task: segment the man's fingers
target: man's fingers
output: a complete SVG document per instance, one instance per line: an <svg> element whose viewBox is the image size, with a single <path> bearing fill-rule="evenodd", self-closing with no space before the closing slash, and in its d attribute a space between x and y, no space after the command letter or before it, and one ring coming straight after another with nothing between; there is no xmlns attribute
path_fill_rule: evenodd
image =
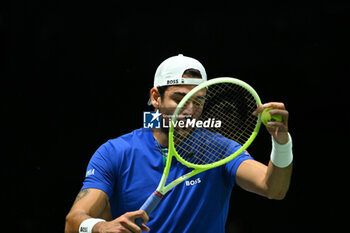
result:
<svg viewBox="0 0 350 233"><path fill-rule="evenodd" d="M142 227L140 227L134 222L134 218L133 217L131 218L127 218L127 217L120 222L123 226L125 228L131 232L134 233L141 233Z"/></svg>
<svg viewBox="0 0 350 233"><path fill-rule="evenodd" d="M252 114L256 116L257 115L265 109L268 108L279 109L283 110L285 109L285 105L283 103L279 102L271 102L269 103L263 104L257 107L257 108Z"/></svg>
<svg viewBox="0 0 350 233"><path fill-rule="evenodd" d="M141 233L141 228L131 221L126 221L128 222L121 222L122 226L124 227L126 232L135 233Z"/></svg>
<svg viewBox="0 0 350 233"><path fill-rule="evenodd" d="M266 104L263 104L257 107L257 108L252 114L256 116L257 115L261 112L266 108L265 105Z"/></svg>
<svg viewBox="0 0 350 233"><path fill-rule="evenodd" d="M130 212L128 213L133 220L137 219L138 218L142 218L144 223L147 223L149 220L149 218L147 214L144 210L138 210L136 211Z"/></svg>
<svg viewBox="0 0 350 233"><path fill-rule="evenodd" d="M281 115L283 120L282 119L282 123L283 121L284 123L288 121L289 112L286 110L277 109L273 109L268 112L272 115Z"/></svg>
<svg viewBox="0 0 350 233"><path fill-rule="evenodd" d="M271 121L267 122L268 126L271 127L276 128L276 127L280 128L285 127L284 123L282 122Z"/></svg>
<svg viewBox="0 0 350 233"><path fill-rule="evenodd" d="M145 231L149 231L149 228L143 224L141 225L143 226L139 226L135 223L135 219L141 218L145 224L146 223L147 223L149 219L148 216L145 211L141 210L137 210L139 211L128 212L116 219L123 227L128 232L137 233L141 233L141 230Z"/></svg>
<svg viewBox="0 0 350 233"><path fill-rule="evenodd" d="M142 231L149 232L150 230L151 229L144 224L142 224L141 229Z"/></svg>
<svg viewBox="0 0 350 233"><path fill-rule="evenodd" d="M288 111L286 110L277 109L273 109L268 112L272 115L279 115L286 116L288 115Z"/></svg>
<svg viewBox="0 0 350 233"><path fill-rule="evenodd" d="M281 109L285 109L285 107L284 103L280 102L268 102L270 103L263 104L264 109L266 108Z"/></svg>
<svg viewBox="0 0 350 233"><path fill-rule="evenodd" d="M137 230L141 228L142 231L148 232L150 229L144 224L147 223L149 220L149 218L147 214L144 210L140 210L127 213L131 215L132 222L133 223L129 225L134 229L138 229ZM138 218L142 218L143 222L143 223L140 227L135 223L135 219L137 219ZM139 231L134 231L137 232Z"/></svg>

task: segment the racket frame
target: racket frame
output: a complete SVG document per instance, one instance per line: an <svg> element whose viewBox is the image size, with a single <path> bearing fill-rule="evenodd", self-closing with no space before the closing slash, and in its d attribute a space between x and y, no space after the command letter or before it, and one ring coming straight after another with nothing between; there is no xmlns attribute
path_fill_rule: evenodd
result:
<svg viewBox="0 0 350 233"><path fill-rule="evenodd" d="M240 86L246 89L254 98L257 104L257 107L261 105L261 101L256 91L248 84L241 80L235 78L227 77L221 77L219 78L211 79L197 86L187 93L182 100L181 100L173 114L169 130L168 141L168 153L166 165L164 169L162 177L160 182L156 190L161 194L164 195L170 190L182 182L197 174L209 169L220 166L232 160L245 151L248 147L253 141L257 135L259 131L261 124L261 114L258 115L257 122L253 131L253 132L247 141L233 154L229 156L222 160L215 162L211 164L206 164L202 165L189 163L180 156L176 151L173 140L174 126L173 122L175 122L182 108L191 97L196 93L202 89L207 87L211 85L222 83L232 83ZM173 156L175 156L177 160L185 166L194 169L188 173L183 175L166 185L167 178L169 173Z"/></svg>

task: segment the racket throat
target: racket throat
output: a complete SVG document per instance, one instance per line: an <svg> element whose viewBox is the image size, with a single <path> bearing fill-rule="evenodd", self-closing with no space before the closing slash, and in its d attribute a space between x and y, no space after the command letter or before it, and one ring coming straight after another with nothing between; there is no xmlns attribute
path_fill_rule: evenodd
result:
<svg viewBox="0 0 350 233"><path fill-rule="evenodd" d="M159 192L156 190L155 189L154 194L161 199L165 196Z"/></svg>
<svg viewBox="0 0 350 233"><path fill-rule="evenodd" d="M186 174L181 176L168 184L168 185L164 187L164 185L159 185L157 189L157 191L163 195L164 195L170 190L179 184L192 177L196 175L201 172L205 171L207 169L196 169ZM164 183L165 182L167 177L166 175Z"/></svg>

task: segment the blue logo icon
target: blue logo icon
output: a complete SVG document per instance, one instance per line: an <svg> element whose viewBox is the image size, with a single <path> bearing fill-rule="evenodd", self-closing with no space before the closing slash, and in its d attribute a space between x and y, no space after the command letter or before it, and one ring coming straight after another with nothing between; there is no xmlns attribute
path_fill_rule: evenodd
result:
<svg viewBox="0 0 350 233"><path fill-rule="evenodd" d="M157 109L156 113L155 111L151 111L145 112L143 114L143 128L149 128L156 129L160 129L161 124L161 120L160 118L161 114Z"/></svg>

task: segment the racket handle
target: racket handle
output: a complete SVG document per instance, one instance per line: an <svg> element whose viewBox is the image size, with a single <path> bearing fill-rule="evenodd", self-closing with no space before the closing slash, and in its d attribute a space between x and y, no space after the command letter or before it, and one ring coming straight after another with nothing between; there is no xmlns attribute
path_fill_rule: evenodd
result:
<svg viewBox="0 0 350 233"><path fill-rule="evenodd" d="M164 196L157 191L156 191L149 196L149 197L144 203L141 207L140 210L144 210L147 214L148 215L152 213L153 211L158 205L162 199L163 197ZM142 218L137 218L136 220L135 218L135 222L138 226L142 227L141 226L143 222Z"/></svg>

